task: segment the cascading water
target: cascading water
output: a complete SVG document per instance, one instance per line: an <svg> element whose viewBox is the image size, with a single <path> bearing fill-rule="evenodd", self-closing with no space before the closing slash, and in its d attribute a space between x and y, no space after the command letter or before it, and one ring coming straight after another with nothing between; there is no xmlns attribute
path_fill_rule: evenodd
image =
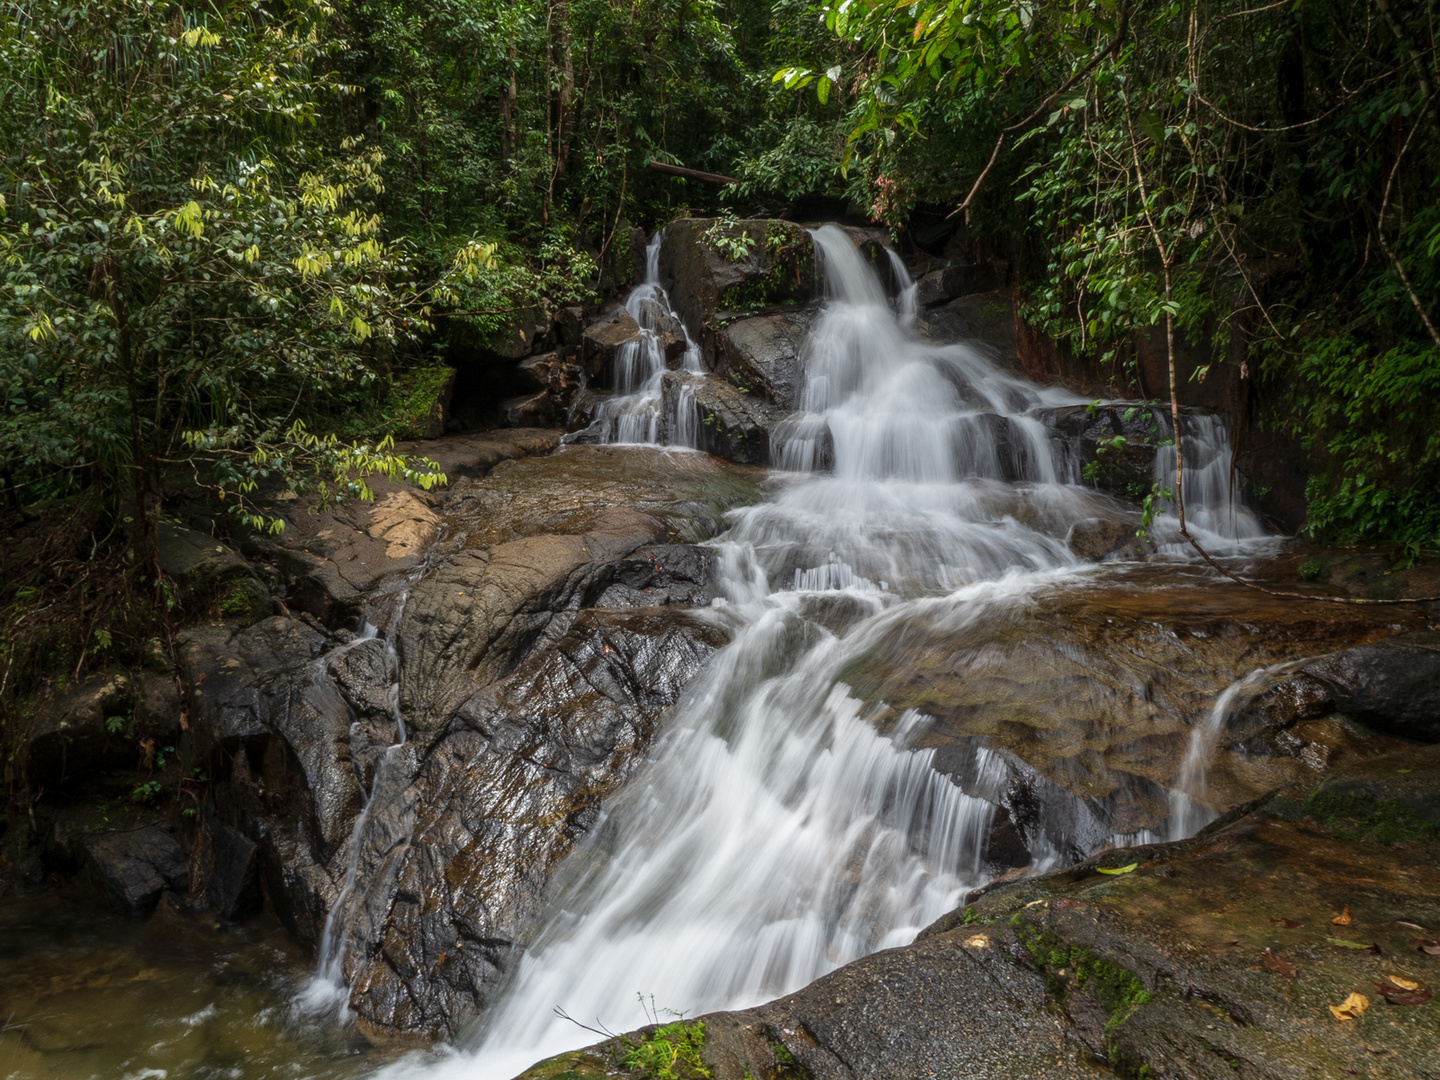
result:
<svg viewBox="0 0 1440 1080"><path fill-rule="evenodd" d="M1191 836L1220 815L1207 802L1209 764L1226 725L1239 710L1284 678L1311 662L1315 658L1301 658L1257 669L1230 684L1218 697L1205 719L1192 728L1189 742L1176 787L1170 793L1170 823L1168 839L1177 840Z"/></svg>
<svg viewBox="0 0 1440 1080"><path fill-rule="evenodd" d="M776 459L798 470L812 467L821 437L832 447L833 472L792 475L770 501L737 512L718 546L734 639L676 709L665 744L574 855L549 921L490 1010L477 1054L456 1065L464 1075L509 1077L539 1058L591 1038L552 1010L618 1030L644 1022L635 994L689 1013L750 1005L789 991L875 949L904 943L981 881L981 853L996 806L982 795L1000 761L987 749L977 751L971 795L933 768L932 751L907 748L926 718L906 712L884 736L875 725L885 706L859 700L845 682L852 665L919 613L964 623L994 605L1013 605L1082 571L1063 540L1071 522L1095 513L1098 496L1057 482L1056 450L1032 410L1079 400L1005 375L968 346L926 346L906 334L873 271L841 229L825 226L814 234L830 296L805 346L802 414L785 427L798 452L779 435ZM849 612L836 629L822 612L836 602Z"/></svg>
<svg viewBox="0 0 1440 1080"><path fill-rule="evenodd" d="M1204 545L1222 550L1252 547L1254 542L1270 540L1255 514L1243 504L1233 481L1230 438L1224 418L1215 414L1181 415L1181 427L1184 462L1182 481L1187 527ZM1157 447L1154 471L1155 482L1166 489L1174 489L1176 448L1173 443ZM1168 531L1178 532L1172 500L1161 500L1162 513L1156 523L1162 534ZM1185 543L1177 537L1175 543Z"/></svg>
<svg viewBox="0 0 1440 1080"><path fill-rule="evenodd" d="M508 1078L545 1056L594 1039L556 1012L616 1031L648 1021L635 995L687 1013L748 1006L795 989L870 951L907 942L982 880L984 848L1009 766L985 746L973 750L965 789L935 767L934 750L915 748L928 719L914 710L887 719L885 702L866 702L850 686L856 667L879 662L904 667L906 628L919 619L962 633L988 612L1030 604L1035 595L1088 574L1064 541L1072 523L1115 509L1101 495L1059 480L1066 471L1038 411L1081 400L1002 373L970 346L926 346L907 333L870 266L841 229L826 226L813 234L829 295L803 353L802 411L775 430L772 451L780 487L768 501L732 513L730 530L716 542L724 597L714 615L731 623L735 636L674 710L664 742L568 860L546 924L488 1010L477 1048L447 1064L458 1076ZM654 436L650 419L625 428L622 417L657 414L662 356L622 359L606 424L615 437ZM1041 826L1027 839L1038 868L1054 850ZM632 313L663 295L652 281L632 295ZM1127 842L1106 833L1094 843Z"/></svg>
<svg viewBox="0 0 1440 1080"><path fill-rule="evenodd" d="M662 378L668 368L663 327L677 328L684 339L684 351L678 369L696 374L702 371L699 348L689 337L659 282L659 255L664 233L658 231L647 247L645 280L628 295L624 306L641 330L640 337L617 348L612 375L615 394L601 403L592 424L602 442L655 444L662 441ZM694 432L687 427L671 440L677 446L693 446Z"/></svg>

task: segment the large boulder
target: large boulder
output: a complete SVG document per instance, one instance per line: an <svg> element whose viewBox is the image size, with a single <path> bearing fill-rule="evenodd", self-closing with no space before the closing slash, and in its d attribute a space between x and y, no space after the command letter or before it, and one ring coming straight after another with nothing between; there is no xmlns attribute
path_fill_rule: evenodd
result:
<svg viewBox="0 0 1440 1080"><path fill-rule="evenodd" d="M786 221L760 219L726 222L715 219L680 219L667 227L659 258L660 279L692 339L699 342L708 360L715 356L711 320L716 313L752 311L770 306L807 302L817 294L813 243L807 230Z"/></svg>
<svg viewBox="0 0 1440 1080"><path fill-rule="evenodd" d="M1150 493L1154 482L1157 448L1171 438L1170 417L1160 406L1137 403L1131 404L1076 405L1042 409L1036 415L1050 432L1061 441L1072 480L1084 482L1102 491L1130 499L1139 499Z"/></svg>
<svg viewBox="0 0 1440 1080"><path fill-rule="evenodd" d="M369 1024L453 1036L474 1016L501 981L516 945L532 933L550 875L578 837L595 823L600 807L644 758L662 714L727 635L720 623L681 607L581 611L555 643L533 652L512 675L479 691L457 708L454 721L404 784L380 786L355 880L363 884L346 912L346 973L351 1005Z"/></svg>
<svg viewBox="0 0 1440 1080"><path fill-rule="evenodd" d="M188 869L184 852L170 832L157 823L138 828L94 835L85 844L85 868L102 886L107 894L117 906L133 915L145 915L154 909L164 891L170 889L183 893L188 887Z"/></svg>
<svg viewBox="0 0 1440 1080"><path fill-rule="evenodd" d="M921 312L916 321L916 331L925 340L938 344L965 342L975 344L988 353L993 361L1004 367L1019 370L1019 361L1015 321L1011 297L1005 290L969 294Z"/></svg>
<svg viewBox="0 0 1440 1080"><path fill-rule="evenodd" d="M1296 724L1337 713L1384 734L1429 743L1440 743L1440 631L1413 631L1329 654L1303 666L1273 686L1247 708L1239 723L1259 731L1287 730Z"/></svg>
<svg viewBox="0 0 1440 1080"><path fill-rule="evenodd" d="M804 373L802 359L804 346L812 316L810 311L796 310L725 322L716 329L716 372L729 378L739 386L762 392L770 401L784 409L798 409Z"/></svg>
<svg viewBox="0 0 1440 1080"><path fill-rule="evenodd" d="M669 441L685 444L688 433L690 445L724 459L742 464L767 465L771 459L771 432L785 417L784 410L767 402L760 394L748 392L725 379L669 372L662 378L662 409Z"/></svg>
<svg viewBox="0 0 1440 1080"><path fill-rule="evenodd" d="M580 352L580 365L591 381L601 381L613 368L615 354L621 346L639 341L642 337L641 328L625 308L620 308L607 316L587 326L582 337Z"/></svg>
<svg viewBox="0 0 1440 1080"><path fill-rule="evenodd" d="M916 302L919 307L928 308L976 293L990 292L996 289L999 283L995 267L989 264L975 265L962 261L931 270L920 277L916 283Z"/></svg>

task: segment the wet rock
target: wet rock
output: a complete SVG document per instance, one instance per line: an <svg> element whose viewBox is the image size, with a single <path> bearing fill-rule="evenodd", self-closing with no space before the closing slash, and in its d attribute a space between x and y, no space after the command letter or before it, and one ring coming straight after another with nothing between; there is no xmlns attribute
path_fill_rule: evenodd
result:
<svg viewBox="0 0 1440 1080"><path fill-rule="evenodd" d="M198 627L180 634L179 643L192 715L200 721L209 737L231 756L252 753L262 758L273 739L283 743L281 758L271 767L281 775L292 757L303 778L303 789L293 792L312 830L316 856L323 860L346 839L350 822L361 800L349 756L350 709L318 657L329 644L325 636L297 620L277 615L236 634L217 627Z"/></svg>
<svg viewBox="0 0 1440 1080"><path fill-rule="evenodd" d="M574 349L567 348L542 354L525 360L517 367L517 371L529 390L547 393L557 415L563 415L570 407L580 387L581 379L580 367L575 358L578 354Z"/></svg>
<svg viewBox="0 0 1440 1080"><path fill-rule="evenodd" d="M1154 542L1136 535L1139 524L1138 516L1118 516L1112 517L1094 517L1075 522L1066 538L1067 543L1076 556L1089 561L1102 561L1107 559L1134 557L1154 552Z"/></svg>
<svg viewBox="0 0 1440 1080"><path fill-rule="evenodd" d="M1037 417L1064 443L1067 456L1076 475L1100 490L1128 499L1139 499L1150 492L1153 484L1157 446L1171 437L1168 417L1159 406L1129 405L1068 406L1038 410Z"/></svg>
<svg viewBox="0 0 1440 1080"><path fill-rule="evenodd" d="M922 312L916 319L915 330L922 339L939 344L962 342L975 343L1001 367L1019 368L1014 315L1011 298L1005 290L966 295Z"/></svg>
<svg viewBox="0 0 1440 1080"><path fill-rule="evenodd" d="M1324 687L1333 709L1377 731L1429 743L1440 742L1440 632L1427 631L1405 634L1335 653L1303 668L1297 677L1311 693L1297 687L1302 703L1320 709L1318 687Z"/></svg>
<svg viewBox="0 0 1440 1080"><path fill-rule="evenodd" d="M993 266L958 263L932 270L920 277L916 284L916 301L919 306L929 308L971 294L995 290L999 283Z"/></svg>
<svg viewBox="0 0 1440 1080"><path fill-rule="evenodd" d="M770 428L770 454L772 467L790 471L811 472L827 472L834 468L834 440L828 424L819 414L796 413L782 418Z"/></svg>
<svg viewBox="0 0 1440 1080"><path fill-rule="evenodd" d="M582 338L580 353L580 363L589 378L593 381L601 380L612 369L615 354L620 346L639 340L641 336L640 327L623 307L608 316L587 326Z"/></svg>
<svg viewBox="0 0 1440 1080"><path fill-rule="evenodd" d="M952 776L967 792L1003 806L1033 854L1042 835L1067 858L1078 859L1120 837L1164 832L1171 816L1168 794L1178 783L1192 728L1205 722L1222 690L1262 667L1311 655L1337 641L1365 642L1392 632L1362 609L1266 597L1230 583L1187 581L1174 569L1156 566L1128 571L1124 582L1037 595L1024 604L968 608L964 616L908 619L868 644L841 676L859 699L888 705L882 729L912 708L930 718L911 735L915 746L935 749L934 767ZM1395 740L1338 723L1296 728L1285 741L1246 717L1243 697L1218 738L1202 801L1217 814L1319 770L1392 750Z"/></svg>
<svg viewBox="0 0 1440 1080"><path fill-rule="evenodd" d="M169 887L182 892L187 889L188 874L185 856L179 844L167 830L157 824L139 828L94 836L85 845L85 869L99 881L116 905L135 915L144 915L154 909L164 891Z"/></svg>
<svg viewBox="0 0 1440 1080"><path fill-rule="evenodd" d="M1440 919L1440 805L1381 846L1367 839L1410 791L1440 791L1440 749L1427 748L1376 759L1323 781L1288 790L1193 840L1105 854L1065 870L999 885L924 930L913 944L863 958L793 994L757 1008L705 1016L704 1059L716 1077L783 1076L792 1060L813 1080L944 1075L982 1078L1120 1076L1217 1080L1235 1077L1425 1076L1440 1070L1440 1016L1430 1004L1391 1007L1373 987L1388 969L1429 983L1415 945ZM615 1067L615 1044L602 1044L540 1064L524 1075L539 1080L567 1068L580 1075L607 1075ZM1338 1020L1328 1009L1356 991L1369 997L1369 1010L1357 1020ZM1366 793L1345 803L1346 814L1327 814L1328 792L1357 783ZM1354 913L1350 926L1331 924L1343 906ZM1131 864L1135 870L1110 877L1096 871ZM1331 944L1337 938L1376 948L1349 949Z"/></svg>
<svg viewBox="0 0 1440 1080"><path fill-rule="evenodd" d="M555 319L555 333L560 345L567 349L579 346L583 335L585 323L585 312L583 306L564 306L557 311Z"/></svg>
<svg viewBox="0 0 1440 1080"><path fill-rule="evenodd" d="M209 821L199 838L195 855L198 881L194 890L196 905L231 920L247 917L260 909L261 901L258 872L257 845L239 831L218 821Z"/></svg>
<svg viewBox="0 0 1440 1080"><path fill-rule="evenodd" d="M755 317L727 323L716 333L717 373L731 378L736 384L764 394L769 400L782 408L792 410L799 407L799 396L804 372L801 357L810 322L810 313L797 311Z"/></svg>
<svg viewBox="0 0 1440 1080"><path fill-rule="evenodd" d="M554 643L531 654L510 677L478 691L458 708L456 720L416 769L413 785L388 786L378 798L374 836L366 843L358 881L369 883L357 906L348 956L352 1006L370 1023L454 1035L475 1013L496 985L516 943L531 931L550 873L578 836L594 823L600 803L618 788L649 747L660 714L677 700L687 682L729 635L706 616L674 606L624 611L581 611ZM644 558L637 555L624 572L634 575Z"/></svg>
<svg viewBox="0 0 1440 1080"><path fill-rule="evenodd" d="M124 673L101 673L59 693L43 708L34 725L29 750L29 766L33 778L58 788L69 779L85 776L106 765L121 763L134 766L134 744L126 745L125 735L133 733L132 679Z"/></svg>
<svg viewBox="0 0 1440 1080"><path fill-rule="evenodd" d="M716 219L679 219L667 227L659 258L660 277L675 309L694 340L701 343L708 357L714 357L714 346L708 334L711 319L719 311L746 311L787 303L804 303L817 293L813 245L808 232L792 223L776 220L741 220L729 228L731 239L747 238L750 243L749 253L733 260L715 246L707 234L717 223Z"/></svg>
<svg viewBox="0 0 1440 1080"><path fill-rule="evenodd" d="M771 431L784 417L783 411L767 402L758 394L747 393L732 383L718 378L686 375L670 372L662 377L663 410L668 430L678 429L684 411L690 411L698 448L723 459L743 464L766 464L770 462Z"/></svg>
<svg viewBox="0 0 1440 1080"><path fill-rule="evenodd" d="M426 492L414 486L372 477L369 482L375 494L374 503L348 502L313 512L303 500L277 500L261 508L282 518L286 528L277 536L250 536L241 546L245 555L273 562L285 579L282 602L288 610L307 613L327 626L357 625L365 605L364 595L385 575L419 566L425 547L433 540L440 519L437 511L460 480L484 476L500 462L550 452L559 443L560 431L519 427L513 430L479 433L398 447L403 452L435 459L451 485Z"/></svg>
<svg viewBox="0 0 1440 1080"><path fill-rule="evenodd" d="M544 426L558 422L558 413L554 402L547 391L508 398L500 403L500 417L505 426L518 427L533 427Z"/></svg>
<svg viewBox="0 0 1440 1080"><path fill-rule="evenodd" d="M160 569L177 584L180 602L192 615L204 612L218 600L222 609L235 603L226 604L225 599L233 596L248 598L251 585L257 586L250 563L230 546L205 533L162 521L157 541ZM261 587L257 595L262 606L268 609L268 593Z"/></svg>

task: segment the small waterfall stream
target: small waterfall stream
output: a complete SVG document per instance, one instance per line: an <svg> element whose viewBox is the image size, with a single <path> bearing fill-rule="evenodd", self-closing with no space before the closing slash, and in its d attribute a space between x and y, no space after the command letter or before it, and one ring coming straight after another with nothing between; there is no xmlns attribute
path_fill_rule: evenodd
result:
<svg viewBox="0 0 1440 1080"><path fill-rule="evenodd" d="M616 353L612 372L615 395L600 404L591 427L598 431L602 442L620 444L654 444L662 441L662 377L668 369L663 328L678 329L684 340L684 351L677 368L694 374L703 371L698 345L691 340L680 319L670 307L669 298L659 282L659 256L664 234L658 231L646 248L646 279L629 294L624 306L641 330L640 339L621 345ZM687 447L695 446L693 426L693 407L681 410L681 427L672 444Z"/></svg>
<svg viewBox="0 0 1440 1080"><path fill-rule="evenodd" d="M1064 540L1069 524L1096 512L1096 495L1058 480L1066 470L1036 410L1080 400L1003 373L967 345L927 346L907 334L904 292L898 318L879 280L844 231L829 225L813 233L829 296L805 346L801 414L785 425L771 456L792 472L769 500L732 513L730 530L718 540L727 616L739 630L675 710L664 743L571 858L546 925L487 1014L477 1047L449 1063L458 1075L507 1079L547 1055L594 1039L555 1011L618 1031L646 1022L635 995L690 1014L752 1005L793 990L869 951L905 943L982 881L981 853L997 806L982 795L1005 771L993 751L976 751L970 795L932 766L933 752L909 745L927 719L909 710L883 734L876 723L885 706L855 697L846 677L872 648L921 615L960 627L993 609L1027 605L1036 594L1087 574ZM644 363L621 362L623 396L606 420L617 437L654 441L650 413L664 359L648 353ZM834 470L812 473L819 432L829 429Z"/></svg>

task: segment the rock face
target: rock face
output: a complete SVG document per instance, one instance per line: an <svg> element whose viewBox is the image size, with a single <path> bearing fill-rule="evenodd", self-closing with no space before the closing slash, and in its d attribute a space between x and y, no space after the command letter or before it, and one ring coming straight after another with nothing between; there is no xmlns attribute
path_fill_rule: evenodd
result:
<svg viewBox="0 0 1440 1080"><path fill-rule="evenodd" d="M1000 804L1001 814L987 859L994 874L1028 864L1050 846L1065 860L1076 860L1121 836L1163 833L1171 814L1167 793L1176 787L1193 728L1204 725L1217 696L1214 672L1233 672L1237 681L1258 668L1341 641L1366 642L1392 632L1360 609L1263 597L1238 586L1185 580L1169 569L1137 569L1127 584L1041 595L1025 606L997 607L964 622L908 620L854 659L843 677L857 697L889 706L881 727L894 723L907 708L932 718L914 737L916 746L934 748L934 767L951 775L967 792ZM1252 718L1248 698L1240 697L1219 732L1202 802L1218 812L1320 771L1389 751L1399 742L1330 716Z"/></svg>
<svg viewBox="0 0 1440 1080"><path fill-rule="evenodd" d="M785 418L785 410L770 404L758 393L750 393L724 379L667 372L662 379L662 407L668 431L674 432L685 422L692 426L695 446L725 460L743 464L768 464L771 460L771 433Z"/></svg>
<svg viewBox="0 0 1440 1080"><path fill-rule="evenodd" d="M1039 419L1062 441L1076 477L1106 492L1130 499L1139 498L1150 492L1153 483L1157 444L1170 438L1170 418L1157 406L1135 405L1077 405L1039 410Z"/></svg>
<svg viewBox="0 0 1440 1080"><path fill-rule="evenodd" d="M152 912L166 888L184 892L188 885L188 874L185 856L179 844L171 833L160 825L150 825L141 828L93 836L85 844L85 867L101 884L116 904L133 915L144 915Z"/></svg>
<svg viewBox="0 0 1440 1080"><path fill-rule="evenodd" d="M1019 370L1019 363L1015 318L1009 293L1004 290L969 294L921 312L917 317L915 329L923 339L938 343L964 341L979 344L999 366Z"/></svg>
<svg viewBox="0 0 1440 1080"><path fill-rule="evenodd" d="M788 411L800 408L799 397L803 378L802 351L812 315L809 311L794 311L743 319L728 323L717 331L716 372L753 391L758 391L776 405Z"/></svg>
<svg viewBox="0 0 1440 1080"><path fill-rule="evenodd" d="M715 351L711 318L718 312L743 312L786 303L805 303L817 294L813 244L808 233L797 225L777 220L741 220L727 227L713 219L682 219L669 225L660 253L659 266L661 281L692 339L700 343L707 360L713 362ZM717 226L731 247L723 252L708 235Z"/></svg>
<svg viewBox="0 0 1440 1080"><path fill-rule="evenodd" d="M1440 961L1416 950L1440 917L1440 802L1406 802L1409 792L1440 790L1440 750L1428 748L1389 755L1288 790L1193 840L1110 853L1053 874L992 888L924 931L912 945L866 957L785 998L750 1010L705 1016L702 1058L716 1080L903 1078L929 1074L978 1078L1138 1076L1187 1079L1428 1076L1440 1071L1440 1015L1431 1004L1389 1004L1379 986L1388 985L1396 1002L1406 1000L1403 980L1433 985ZM524 1074L530 1080L568 1074L585 1077L624 1075L619 1059L647 1030L541 1063ZM1331 1011L1358 991L1369 1007L1356 1019L1340 1019ZM1342 908L1354 913L1348 925L1331 924Z"/></svg>
<svg viewBox="0 0 1440 1080"><path fill-rule="evenodd" d="M1440 634L1432 630L1411 632L1336 652L1306 665L1259 698L1242 718L1244 723L1258 727L1287 729L1296 724L1338 714L1385 734L1428 743L1440 743Z"/></svg>
<svg viewBox="0 0 1440 1080"><path fill-rule="evenodd" d="M685 684L729 637L727 622L711 612L713 556L690 545L715 533L729 508L757 497L764 474L703 457L631 448L572 447L548 457L514 457L467 469L471 447L450 447L443 536L434 505L402 506L403 492L392 492L343 537L376 561L364 598L369 637L298 614L189 629L182 637L187 699L202 759L224 783L190 891L227 917L251 910L259 887L294 935L340 961L354 1010L373 1028L453 1036L475 1014L501 976L514 942L529 933L553 868L641 759ZM322 531L338 539L334 519Z"/></svg>
<svg viewBox="0 0 1440 1080"><path fill-rule="evenodd" d="M582 337L579 363L591 381L599 381L612 369L616 351L623 345L640 340L641 332L638 324L625 309L620 308L607 317L587 326Z"/></svg>

